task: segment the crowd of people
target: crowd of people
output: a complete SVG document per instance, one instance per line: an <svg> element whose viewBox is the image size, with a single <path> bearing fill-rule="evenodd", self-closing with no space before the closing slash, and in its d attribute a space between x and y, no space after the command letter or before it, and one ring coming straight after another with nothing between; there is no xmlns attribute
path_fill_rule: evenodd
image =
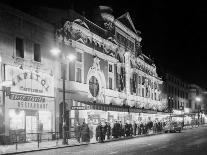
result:
<svg viewBox="0 0 207 155"><path fill-rule="evenodd" d="M130 123L128 122L124 124L123 125L121 121L115 121L115 123L111 124L108 122L99 122L97 126L96 127L95 133L96 141L103 143L106 139L108 140L112 138L115 138L126 137L145 134L162 132L163 128L166 124L166 122L164 121L156 121L140 122L136 122ZM79 124L79 122L76 126L75 133L76 138L78 142L90 142L90 137L91 135L89 127L84 121L82 125Z"/></svg>

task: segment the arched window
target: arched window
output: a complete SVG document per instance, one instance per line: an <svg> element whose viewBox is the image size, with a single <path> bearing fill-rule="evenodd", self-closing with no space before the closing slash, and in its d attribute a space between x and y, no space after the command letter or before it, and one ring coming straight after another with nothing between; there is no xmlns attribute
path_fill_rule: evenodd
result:
<svg viewBox="0 0 207 155"><path fill-rule="evenodd" d="M92 76L89 81L89 89L92 96L95 97L98 95L99 91L99 84L97 78L94 76Z"/></svg>

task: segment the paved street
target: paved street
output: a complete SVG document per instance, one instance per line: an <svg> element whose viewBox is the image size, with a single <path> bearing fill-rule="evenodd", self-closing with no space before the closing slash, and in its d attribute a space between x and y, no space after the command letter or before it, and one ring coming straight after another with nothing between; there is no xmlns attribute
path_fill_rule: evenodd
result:
<svg viewBox="0 0 207 155"><path fill-rule="evenodd" d="M172 133L164 134L153 136L137 138L127 140L111 142L100 144L102 143L96 144L91 144L82 146L72 147L42 151L27 153L25 154L32 155L54 155L58 154L69 155L108 155L113 155L117 154L126 155L149 154L156 155L167 155L176 154L176 155L180 154L184 155L184 154L188 155L192 154L201 155L207 155L207 130L206 126L201 128L197 128L188 130L185 130L180 133Z"/></svg>

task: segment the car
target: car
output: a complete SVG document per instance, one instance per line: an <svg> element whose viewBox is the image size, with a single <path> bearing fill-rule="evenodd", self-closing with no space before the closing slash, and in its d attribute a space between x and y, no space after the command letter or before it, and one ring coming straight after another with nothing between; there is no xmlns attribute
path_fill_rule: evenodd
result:
<svg viewBox="0 0 207 155"><path fill-rule="evenodd" d="M164 131L165 133L170 132L181 132L182 128L181 124L180 124L176 122L169 122L169 124L168 122L164 128Z"/></svg>

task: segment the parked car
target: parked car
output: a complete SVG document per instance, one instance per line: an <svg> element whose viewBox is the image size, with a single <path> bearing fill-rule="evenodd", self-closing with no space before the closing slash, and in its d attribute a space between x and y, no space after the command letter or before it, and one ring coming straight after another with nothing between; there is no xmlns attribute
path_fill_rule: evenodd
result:
<svg viewBox="0 0 207 155"><path fill-rule="evenodd" d="M182 125L180 123L174 122L169 122L169 124L168 122L164 128L165 133L170 132L181 132L182 128Z"/></svg>

